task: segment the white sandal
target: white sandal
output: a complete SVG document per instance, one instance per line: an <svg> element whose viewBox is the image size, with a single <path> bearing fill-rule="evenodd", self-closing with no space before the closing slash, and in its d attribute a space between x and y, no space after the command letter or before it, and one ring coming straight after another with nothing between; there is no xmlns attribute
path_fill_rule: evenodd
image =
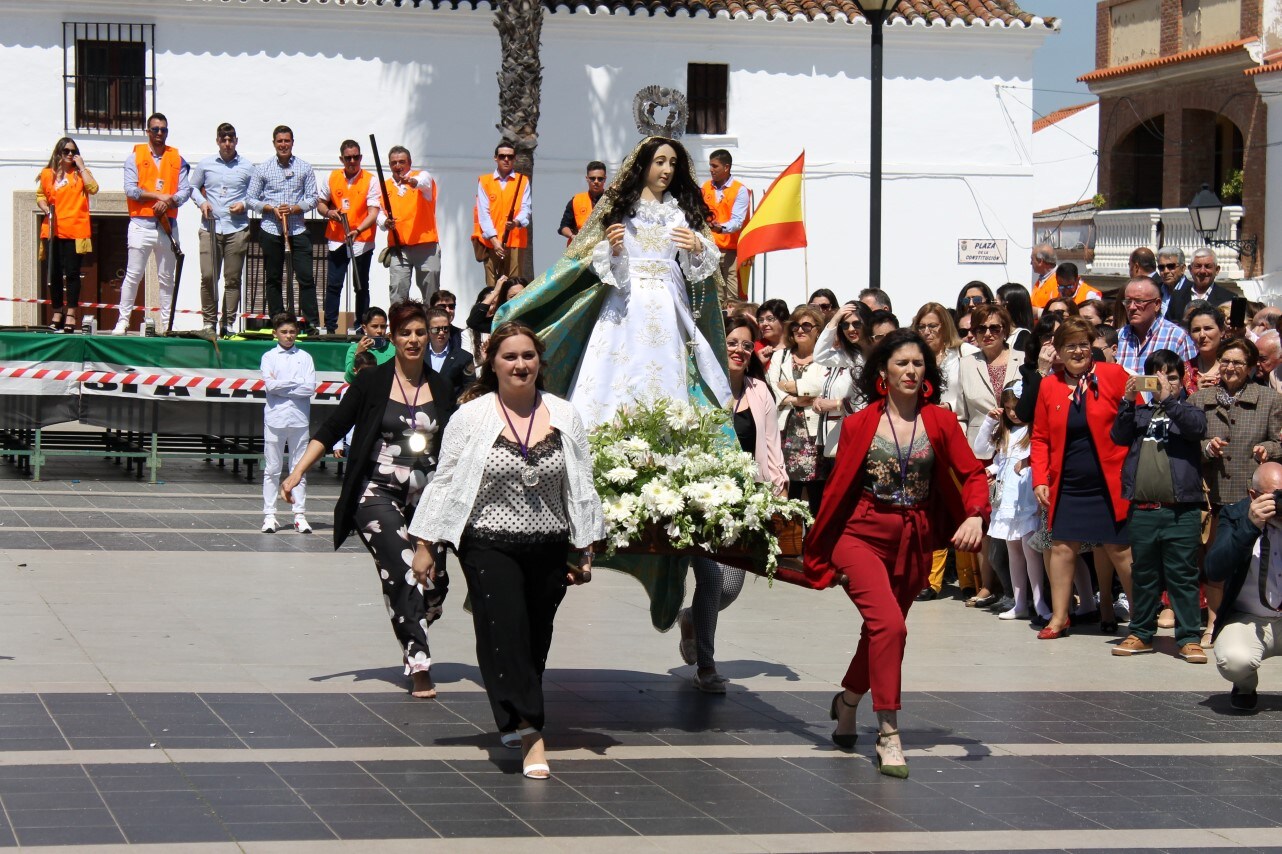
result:
<svg viewBox="0 0 1282 854"><path fill-rule="evenodd" d="M545 763L531 763L529 764L523 764L522 773L527 778L535 780L545 780L550 778L550 767ZM532 726L515 731L517 735L522 738L529 735L537 735L541 732Z"/></svg>

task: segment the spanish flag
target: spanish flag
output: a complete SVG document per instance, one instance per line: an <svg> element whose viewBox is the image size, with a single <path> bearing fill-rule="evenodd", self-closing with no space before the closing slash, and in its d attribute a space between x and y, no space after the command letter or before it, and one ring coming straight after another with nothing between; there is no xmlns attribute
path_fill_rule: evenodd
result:
<svg viewBox="0 0 1282 854"><path fill-rule="evenodd" d="M804 175L804 150L796 160L781 173L770 186L747 224L740 233L737 249L737 261L741 294L746 292L746 278L750 271L750 262L754 256L766 252L808 246L804 223L802 197L802 183Z"/></svg>

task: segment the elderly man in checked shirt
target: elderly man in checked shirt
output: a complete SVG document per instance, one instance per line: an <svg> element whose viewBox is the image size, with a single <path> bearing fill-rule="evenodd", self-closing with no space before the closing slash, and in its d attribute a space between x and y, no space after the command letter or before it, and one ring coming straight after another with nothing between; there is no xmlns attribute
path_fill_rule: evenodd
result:
<svg viewBox="0 0 1282 854"><path fill-rule="evenodd" d="M316 208L318 196L317 185L312 165L292 155L294 139L290 127L280 125L273 130L273 142L277 156L256 166L248 191L248 206L263 215L259 238L263 253L265 288L269 312L273 317L283 311L282 284L284 257L284 234L288 233L293 259L293 272L298 282L299 306L305 321L303 334L314 333L320 321L313 272L312 246L304 221L305 213Z"/></svg>
<svg viewBox="0 0 1282 854"><path fill-rule="evenodd" d="M1134 375L1143 374L1145 359L1156 350L1166 349L1174 351L1186 362L1196 356L1196 346L1183 327L1160 317L1162 295L1157 285L1147 275L1130 278L1124 290L1123 302L1128 322L1118 333L1117 363Z"/></svg>

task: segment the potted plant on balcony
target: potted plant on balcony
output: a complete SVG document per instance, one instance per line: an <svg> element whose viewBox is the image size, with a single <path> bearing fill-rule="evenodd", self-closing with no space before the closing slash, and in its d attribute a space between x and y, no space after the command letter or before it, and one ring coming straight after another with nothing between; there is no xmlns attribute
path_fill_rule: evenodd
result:
<svg viewBox="0 0 1282 854"><path fill-rule="evenodd" d="M1231 169L1220 189L1220 198L1225 205L1241 205L1243 185L1243 169Z"/></svg>

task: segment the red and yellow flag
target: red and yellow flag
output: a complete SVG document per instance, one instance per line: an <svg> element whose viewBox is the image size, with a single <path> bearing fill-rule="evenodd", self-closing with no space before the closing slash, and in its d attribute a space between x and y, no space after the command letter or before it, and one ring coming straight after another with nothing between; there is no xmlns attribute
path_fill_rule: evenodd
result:
<svg viewBox="0 0 1282 854"><path fill-rule="evenodd" d="M749 272L748 264L754 256L770 251L806 247L807 241L804 223L802 197L802 183L804 175L804 151L771 184L746 226L740 231L737 252L741 295L746 291L746 277Z"/></svg>

